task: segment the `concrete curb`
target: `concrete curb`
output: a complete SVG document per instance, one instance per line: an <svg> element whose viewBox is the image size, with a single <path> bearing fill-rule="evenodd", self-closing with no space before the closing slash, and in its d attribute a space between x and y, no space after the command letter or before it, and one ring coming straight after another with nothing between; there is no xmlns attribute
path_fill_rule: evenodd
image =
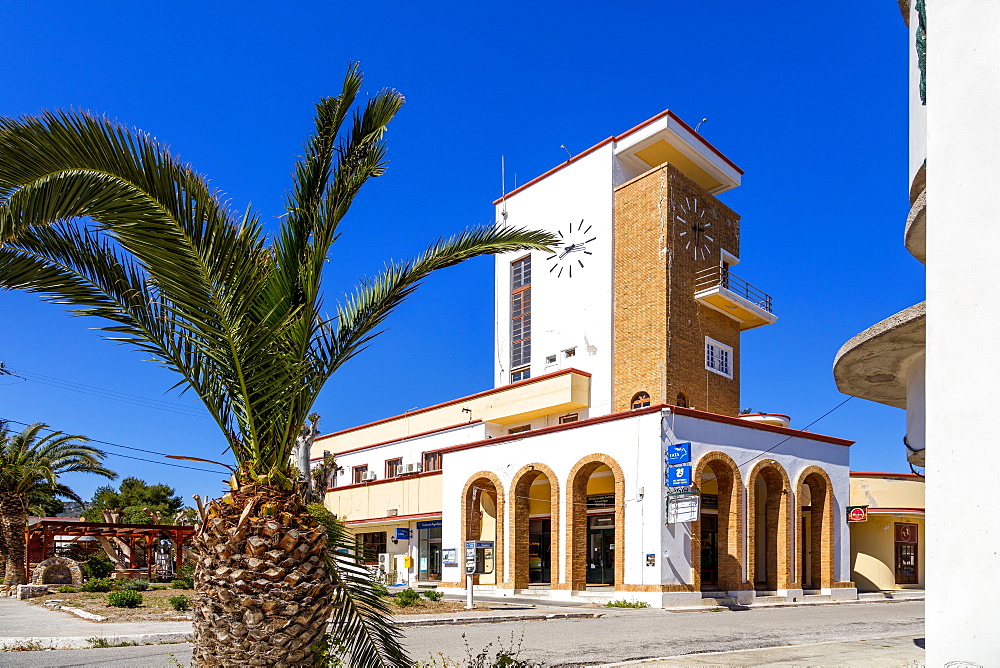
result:
<svg viewBox="0 0 1000 668"><path fill-rule="evenodd" d="M191 640L193 634L189 632L180 632L158 633L126 635L103 635L96 630L94 635L87 638L77 637L0 637L0 651L12 651L19 650L29 647L33 649L89 649L93 647L92 638L102 638L111 646L142 645L169 644L185 642Z"/></svg>
<svg viewBox="0 0 1000 668"><path fill-rule="evenodd" d="M550 613L548 614L500 615L484 617L464 617L406 620L397 621L396 625L400 627L412 627L450 625L462 625L488 623L497 623L531 621L542 621L558 619L591 619L603 617L603 613Z"/></svg>

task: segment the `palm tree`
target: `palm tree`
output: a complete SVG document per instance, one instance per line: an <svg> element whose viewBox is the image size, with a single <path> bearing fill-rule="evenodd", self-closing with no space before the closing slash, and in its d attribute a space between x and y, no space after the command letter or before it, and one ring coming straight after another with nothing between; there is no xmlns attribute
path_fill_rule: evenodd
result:
<svg viewBox="0 0 1000 668"><path fill-rule="evenodd" d="M316 106L315 128L296 167L279 231L268 241L255 212L233 213L201 177L149 137L86 113L50 112L36 118L0 119L0 288L36 291L52 302L73 305L73 314L107 318L109 338L136 346L182 376L177 385L195 392L222 430L237 462L227 493L204 508L196 546L195 665L301 665L311 663L331 612L354 666L408 665L382 607L365 593L364 578L326 545L338 532L309 513L291 456L297 439L323 385L337 369L369 344L383 321L432 272L479 255L551 247L556 241L549 234L508 227L471 229L433 243L412 261L389 262L380 274L364 280L324 317L320 281L341 221L362 184L385 171L384 131L404 100L395 90L384 90L355 106L363 78L356 64L349 68L339 95L321 99Z"/></svg>
<svg viewBox="0 0 1000 668"><path fill-rule="evenodd" d="M48 429L47 425L40 423L29 425L21 433L13 434L5 423L0 423L0 532L6 552L6 567L5 580L7 585L25 583L25 543L24 534L29 506L44 493L80 502L81 498L67 486L58 482L58 477L64 473L75 472L91 473L114 479L117 475L104 467L101 461L105 456L104 452L86 444L86 437L66 434L56 431L40 437L39 432Z"/></svg>

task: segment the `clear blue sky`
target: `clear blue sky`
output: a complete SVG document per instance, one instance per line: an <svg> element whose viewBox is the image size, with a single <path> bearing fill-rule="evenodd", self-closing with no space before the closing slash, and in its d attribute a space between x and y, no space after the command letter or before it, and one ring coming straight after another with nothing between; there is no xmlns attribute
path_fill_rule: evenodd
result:
<svg viewBox="0 0 1000 668"><path fill-rule="evenodd" d="M907 202L906 149L906 32L894 0L858 3L747 2L489 3L205 3L44 3L6 0L0 7L0 115L23 115L60 107L93 110L146 130L194 165L241 207L251 201L268 221L276 219L318 97L335 93L349 60L361 60L369 89L397 87L408 101L388 133L390 172L369 184L351 211L329 266L328 301L390 258L410 257L438 236L493 220L492 200L500 194L500 155L505 154L509 179L522 183L564 160L563 143L575 153L669 107L692 125L707 116L701 133L746 171L742 187L721 197L743 217L741 276L774 296L778 323L743 335L743 407L790 414L800 429L841 402L830 369L841 344L868 326L924 298L923 268L901 245ZM164 393L175 379L134 351L100 340L87 323L24 293L1 293L0 360L31 379L0 378L0 415L153 451L222 458L223 439L192 398ZM388 332L331 380L316 406L324 433L490 388L492 353L491 261L481 259L436 276L390 320ZM904 411L854 399L812 429L854 440L852 469L903 471ZM222 476L112 457L108 463L122 474L171 483L183 494L218 494ZM101 480L73 476L66 481L88 497ZM112 400L107 390L153 401L139 404ZM67 381L86 391L65 390Z"/></svg>

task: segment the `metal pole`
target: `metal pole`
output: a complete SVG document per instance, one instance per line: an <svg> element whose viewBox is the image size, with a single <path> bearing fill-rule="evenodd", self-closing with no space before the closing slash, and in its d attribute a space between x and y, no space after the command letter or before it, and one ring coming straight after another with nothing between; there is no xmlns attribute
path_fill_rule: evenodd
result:
<svg viewBox="0 0 1000 668"><path fill-rule="evenodd" d="M464 609L474 609L473 581L473 575L467 575L467 604Z"/></svg>

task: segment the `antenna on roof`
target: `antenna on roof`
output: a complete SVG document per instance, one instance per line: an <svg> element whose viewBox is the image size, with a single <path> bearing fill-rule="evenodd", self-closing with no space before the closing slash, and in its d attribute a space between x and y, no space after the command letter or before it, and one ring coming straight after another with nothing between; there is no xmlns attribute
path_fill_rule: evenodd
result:
<svg viewBox="0 0 1000 668"><path fill-rule="evenodd" d="M697 133L700 127L703 123L708 121L707 117L704 117L697 123L694 129L695 132Z"/></svg>
<svg viewBox="0 0 1000 668"><path fill-rule="evenodd" d="M506 194L505 171L505 158L503 154L501 156L501 174L502 186L501 190L502 194L501 198L502 202L502 209L501 214L506 222L507 217L506 202L505 198Z"/></svg>
<svg viewBox="0 0 1000 668"><path fill-rule="evenodd" d="M568 159L571 160L573 156L572 155L569 150L565 145L560 145L560 148L564 149L568 155Z"/></svg>

